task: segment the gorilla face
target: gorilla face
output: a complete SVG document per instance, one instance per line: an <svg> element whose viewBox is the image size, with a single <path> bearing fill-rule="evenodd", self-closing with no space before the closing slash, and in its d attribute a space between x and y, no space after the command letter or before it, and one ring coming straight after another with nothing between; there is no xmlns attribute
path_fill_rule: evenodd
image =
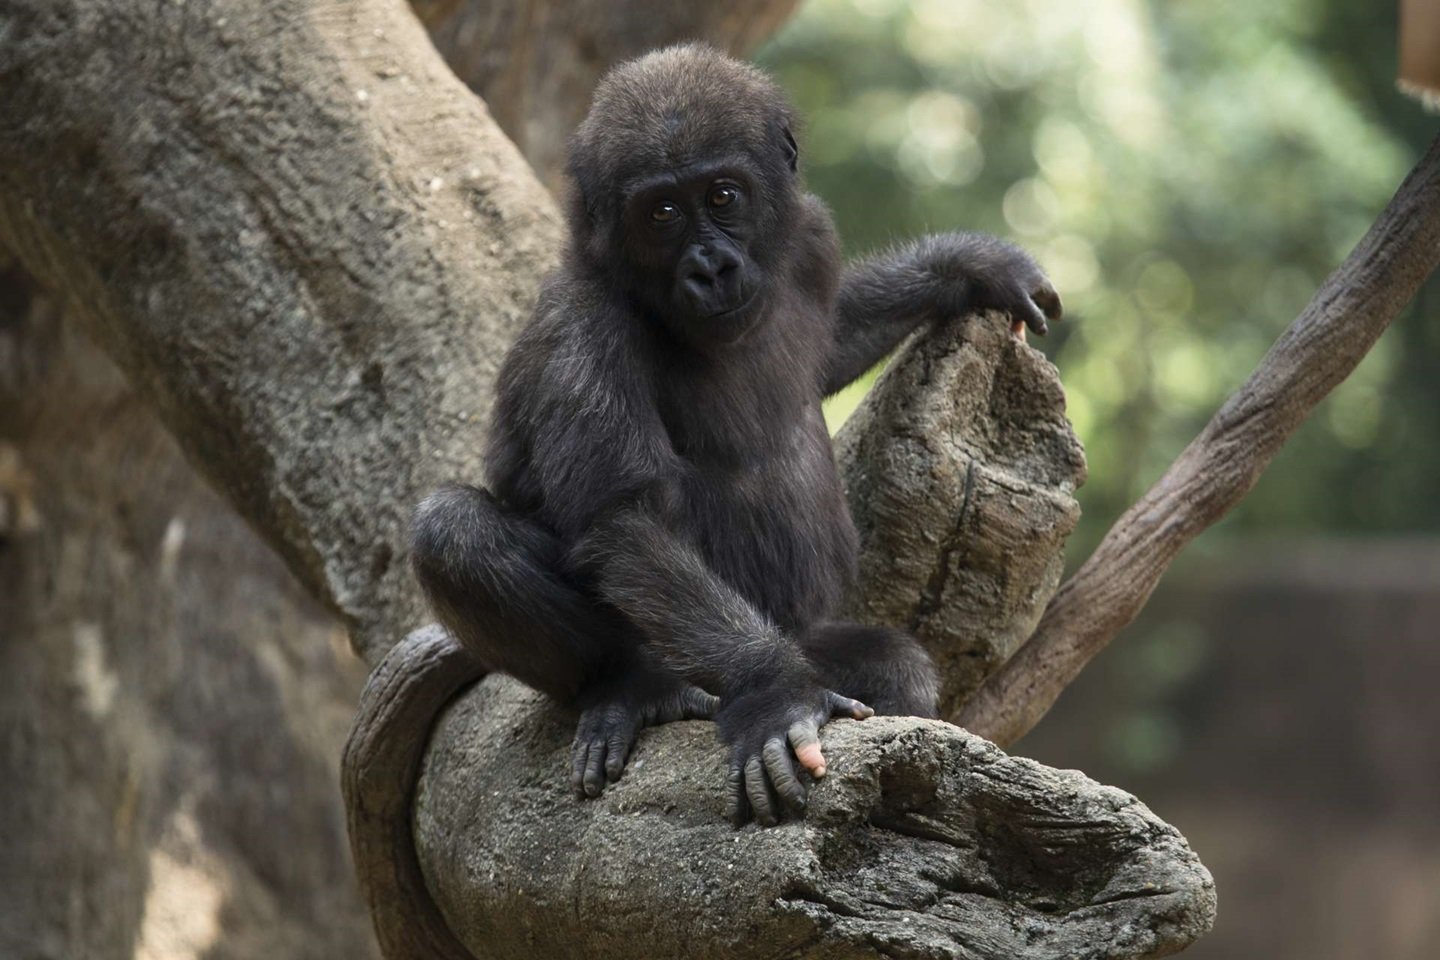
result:
<svg viewBox="0 0 1440 960"><path fill-rule="evenodd" d="M692 347L709 351L738 341L763 321L783 296L796 246L791 235L798 202L797 149L791 131L796 118L781 91L762 72L701 45L662 50L617 67L599 84L589 112L570 143L569 170L574 184L569 209L575 250L595 276L626 299L625 308Z"/></svg>
<svg viewBox="0 0 1440 960"><path fill-rule="evenodd" d="M696 345L732 343L744 336L763 314L766 277L757 240L763 221L765 199L757 188L755 174L744 160L695 164L643 178L627 195L623 216L624 248L634 271L637 299L678 336Z"/></svg>

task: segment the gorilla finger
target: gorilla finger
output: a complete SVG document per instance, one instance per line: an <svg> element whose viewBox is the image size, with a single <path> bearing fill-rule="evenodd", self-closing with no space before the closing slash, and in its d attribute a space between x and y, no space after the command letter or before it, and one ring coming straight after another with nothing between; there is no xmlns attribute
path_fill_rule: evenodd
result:
<svg viewBox="0 0 1440 960"><path fill-rule="evenodd" d="M826 770L826 764L818 739L818 726L813 720L805 720L793 724L787 732L787 738L794 750L796 758L816 778L824 777Z"/></svg>
<svg viewBox="0 0 1440 960"><path fill-rule="evenodd" d="M1059 294L1049 283L1045 283L1033 292L1030 298L1043 312L1047 319L1057 321L1063 318L1063 305Z"/></svg>
<svg viewBox="0 0 1440 960"><path fill-rule="evenodd" d="M572 748L572 773L571 782L577 799L585 797L584 778L588 756L592 743L587 739L577 738Z"/></svg>
<svg viewBox="0 0 1440 960"><path fill-rule="evenodd" d="M608 740L605 770L607 780L612 783L617 781L621 777L627 760L630 743L629 737L623 733L616 733Z"/></svg>
<svg viewBox="0 0 1440 960"><path fill-rule="evenodd" d="M766 742L762 750L762 758L771 784L785 806L795 813L804 811L806 799L806 790L798 777L786 742L777 737Z"/></svg>
<svg viewBox="0 0 1440 960"><path fill-rule="evenodd" d="M874 716L874 709L860 701L852 699L831 691L828 696L831 717L846 717L861 720Z"/></svg>
<svg viewBox="0 0 1440 960"><path fill-rule="evenodd" d="M719 706L720 698L698 687L692 686L685 690L682 696L682 713L683 719L711 719Z"/></svg>
<svg viewBox="0 0 1440 960"><path fill-rule="evenodd" d="M757 821L763 826L775 826L778 822L777 808L771 796L761 758L753 755L745 764L745 782L746 794Z"/></svg>
<svg viewBox="0 0 1440 960"><path fill-rule="evenodd" d="M745 788L744 767L738 763L732 763L726 779L727 817L735 828L742 826L750 817L750 810Z"/></svg>
<svg viewBox="0 0 1440 960"><path fill-rule="evenodd" d="M591 798L597 797L603 790L605 781L603 769L606 755L606 746L604 740L597 740L591 745L583 776L583 787L585 795Z"/></svg>
<svg viewBox="0 0 1440 960"><path fill-rule="evenodd" d="M1028 298L1014 308L1014 319L1022 319L1032 332L1042 336L1048 334L1048 326L1040 307L1032 300Z"/></svg>

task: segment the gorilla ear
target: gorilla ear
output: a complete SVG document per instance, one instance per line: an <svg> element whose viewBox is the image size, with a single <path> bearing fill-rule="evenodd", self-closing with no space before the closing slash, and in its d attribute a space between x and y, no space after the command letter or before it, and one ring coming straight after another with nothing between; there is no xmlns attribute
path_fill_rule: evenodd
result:
<svg viewBox="0 0 1440 960"><path fill-rule="evenodd" d="M783 152L790 170L798 173L798 147L788 124L782 127L783 145Z"/></svg>

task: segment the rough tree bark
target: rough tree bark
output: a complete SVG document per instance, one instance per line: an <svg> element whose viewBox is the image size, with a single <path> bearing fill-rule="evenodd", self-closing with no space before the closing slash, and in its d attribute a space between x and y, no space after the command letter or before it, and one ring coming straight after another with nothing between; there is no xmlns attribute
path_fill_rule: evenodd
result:
<svg viewBox="0 0 1440 960"><path fill-rule="evenodd" d="M1192 943L1213 921L1214 893L1209 875L1178 833L1126 793L1004 752L948 723L898 718L835 722L825 729L826 751L837 760L812 794L804 823L733 831L724 820L723 753L708 724L681 723L644 736L625 779L593 803L576 803L562 777L536 775L564 769L574 720L509 678L492 677L454 704L435 731L416 804L416 836L429 884L456 936L479 958L505 960L579 955L600 960L637 957L911 958L1011 960L1164 956Z"/></svg>
<svg viewBox="0 0 1440 960"><path fill-rule="evenodd" d="M1084 452L1064 415L1064 395L1056 370L1042 355L1008 333L1003 317L971 318L946 335L920 337L901 352L839 434L836 445L852 513L861 536L861 589L850 604L849 615L864 622L907 626L923 641L942 672L941 713L953 711L1029 637L1060 580L1065 542L1081 513L1073 494L1085 478Z"/></svg>
<svg viewBox="0 0 1440 960"><path fill-rule="evenodd" d="M413 15L398 0L160 5L119 0L90 3L7 3L0 152L0 236L41 282L70 294L79 316L155 408L195 464L278 551L306 587L345 619L360 650L372 660L421 615L402 556L404 529L416 491L473 470L491 383L508 333L524 316L539 276L553 262L561 232L551 200L476 98L445 69Z"/></svg>

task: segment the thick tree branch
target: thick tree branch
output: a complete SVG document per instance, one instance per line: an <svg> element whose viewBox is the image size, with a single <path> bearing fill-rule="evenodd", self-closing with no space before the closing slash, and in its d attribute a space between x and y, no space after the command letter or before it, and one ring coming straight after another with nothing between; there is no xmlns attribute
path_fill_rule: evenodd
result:
<svg viewBox="0 0 1440 960"><path fill-rule="evenodd" d="M411 814L415 785L436 717L459 692L484 674L476 660L442 629L433 626L417 631L394 647L370 675L342 762L342 781L353 857L362 889L369 904L385 960L470 960L471 955L455 938L436 909L419 867L411 834Z"/></svg>
<svg viewBox="0 0 1440 960"><path fill-rule="evenodd" d="M1221 518L1248 493L1282 445L1322 399L1352 371L1440 261L1440 141L1435 141L1359 244L1261 361L1259 367L1144 497L1122 515L1094 553L1052 599L1034 635L955 716L954 721L995 742L1009 744L1030 731L1089 660L1138 614L1171 561L1194 537Z"/></svg>
<svg viewBox="0 0 1440 960"><path fill-rule="evenodd" d="M1178 833L1129 795L1070 772L1013 757L950 724L906 718L837 721L824 729L830 772L812 791L805 822L733 831L723 817L723 750L707 723L672 724L643 734L624 779L592 803L575 801L563 776L574 719L515 682L497 675L462 697L441 719L428 752L416 800L415 837L428 884L457 939L483 960L578 956L601 960L650 956L721 960L738 956L779 958L916 957L985 960L1158 957L1180 950L1210 927L1215 905L1212 879Z"/></svg>
<svg viewBox="0 0 1440 960"><path fill-rule="evenodd" d="M80 316L159 412L194 464L235 503L313 593L342 615L371 662L422 616L404 558L408 512L422 491L456 476L475 476L491 382L504 348L561 244L561 227L549 197L477 99L446 69L410 10L399 1L154 4L135 0L13 0L0 10L0 237L41 281L72 294Z"/></svg>
<svg viewBox="0 0 1440 960"><path fill-rule="evenodd" d="M946 329L925 332L900 352L838 436L836 446L852 514L861 537L860 586L845 615L864 622L902 626L916 633L941 669L941 713L953 711L1030 636L1061 579L1064 543L1081 514L1073 493L1087 475L1083 450L1064 414L1064 396L1056 369L1038 352L1010 334L1008 317L993 315L959 319Z"/></svg>
<svg viewBox="0 0 1440 960"><path fill-rule="evenodd" d="M680 40L704 39L736 55L744 55L772 33L794 12L799 0L731 0L725 3L676 3L666 0L416 0L412 3L444 57L458 75L489 104L494 117L552 189L560 185L566 139L589 107L590 95L601 75L614 63Z"/></svg>

